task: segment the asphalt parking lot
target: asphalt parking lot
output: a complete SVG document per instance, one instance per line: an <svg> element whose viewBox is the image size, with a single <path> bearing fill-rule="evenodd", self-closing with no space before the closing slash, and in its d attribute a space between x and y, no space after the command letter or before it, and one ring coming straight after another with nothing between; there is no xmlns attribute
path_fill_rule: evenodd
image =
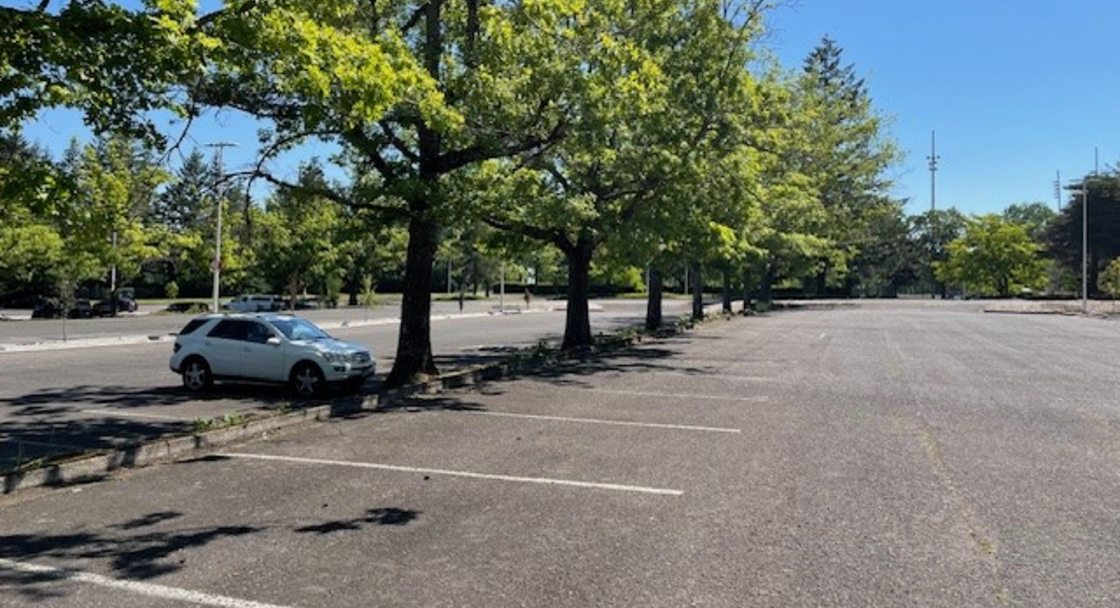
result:
<svg viewBox="0 0 1120 608"><path fill-rule="evenodd" d="M178 376L167 370L172 342L160 342L21 352L0 352L0 470L40 457L121 445L189 431L196 421L228 416L254 416L279 408L299 408L319 402L294 399L285 387L225 383L209 394L199 396L182 389ZM512 349L529 347L540 340L559 341L565 312L540 310L531 314L490 315L474 312L464 317L435 318L432 345L438 363L444 371L499 359ZM380 373L365 386L364 393L376 392L379 380L391 368L398 333L395 322L334 328L331 335L372 346ZM597 306L602 310L591 315L596 332L640 322L643 303L639 301L617 301ZM114 327L111 319L88 321L92 332ZM160 318L160 323L179 329L186 318ZM0 330L36 325L40 322L4 323ZM667 305L667 314L680 311L686 303L675 301ZM320 312L353 317L354 311L340 310ZM321 323L340 317L315 318Z"/></svg>
<svg viewBox="0 0 1120 608"><path fill-rule="evenodd" d="M693 333L578 365L410 402L398 408L329 423L87 485L25 492L0 500L0 604L15 606L682 606L1112 606L1120 602L1117 450L1120 325L1092 318L987 315L949 305L943 307L875 306L791 312L714 324Z"/></svg>

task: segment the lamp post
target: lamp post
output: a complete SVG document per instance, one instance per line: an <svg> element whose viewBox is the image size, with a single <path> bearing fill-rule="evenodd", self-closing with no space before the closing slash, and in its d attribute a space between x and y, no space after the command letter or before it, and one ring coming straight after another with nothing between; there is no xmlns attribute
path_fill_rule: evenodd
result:
<svg viewBox="0 0 1120 608"><path fill-rule="evenodd" d="M215 237L215 252L211 267L213 272L212 287L212 312L219 312L221 262L222 222L222 212L224 193L224 185L222 181L224 172L223 157L223 150L228 147L235 147L239 144L231 142L214 142L206 145L206 147L216 149L216 162L218 166L218 183L215 188L217 213Z"/></svg>

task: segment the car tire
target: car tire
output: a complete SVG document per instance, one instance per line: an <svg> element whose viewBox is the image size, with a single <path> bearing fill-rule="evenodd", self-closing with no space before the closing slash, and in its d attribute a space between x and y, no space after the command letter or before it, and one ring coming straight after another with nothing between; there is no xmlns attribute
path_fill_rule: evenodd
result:
<svg viewBox="0 0 1120 608"><path fill-rule="evenodd" d="M192 357L184 363L181 373L184 387L193 392L203 392L210 389L213 384L213 375L208 365L205 360L199 357Z"/></svg>
<svg viewBox="0 0 1120 608"><path fill-rule="evenodd" d="M317 396L325 390L326 386L325 376L317 365L309 362L303 362L294 367L290 375L289 382L292 389L298 396L306 398Z"/></svg>

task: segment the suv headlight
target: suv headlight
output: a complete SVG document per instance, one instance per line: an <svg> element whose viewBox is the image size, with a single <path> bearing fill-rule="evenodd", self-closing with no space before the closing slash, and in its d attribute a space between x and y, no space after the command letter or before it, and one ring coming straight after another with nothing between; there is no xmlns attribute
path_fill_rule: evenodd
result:
<svg viewBox="0 0 1120 608"><path fill-rule="evenodd" d="M338 363L345 362L347 358L347 355L343 353L329 352L325 352L321 354L327 362L334 363Z"/></svg>

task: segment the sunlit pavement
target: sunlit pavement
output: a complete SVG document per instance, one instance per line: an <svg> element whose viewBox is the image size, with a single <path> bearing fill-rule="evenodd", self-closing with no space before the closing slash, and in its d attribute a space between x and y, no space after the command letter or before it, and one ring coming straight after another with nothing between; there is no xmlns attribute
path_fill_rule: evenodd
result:
<svg viewBox="0 0 1120 608"><path fill-rule="evenodd" d="M1111 606L1120 601L1117 456L1119 325L1091 318L986 315L954 307L873 306L787 312L710 325L688 336L651 344L580 366L493 383L479 389L417 400L390 411L343 420L84 486L27 492L0 501L0 604L17 606L289 606L1015 606Z"/></svg>

